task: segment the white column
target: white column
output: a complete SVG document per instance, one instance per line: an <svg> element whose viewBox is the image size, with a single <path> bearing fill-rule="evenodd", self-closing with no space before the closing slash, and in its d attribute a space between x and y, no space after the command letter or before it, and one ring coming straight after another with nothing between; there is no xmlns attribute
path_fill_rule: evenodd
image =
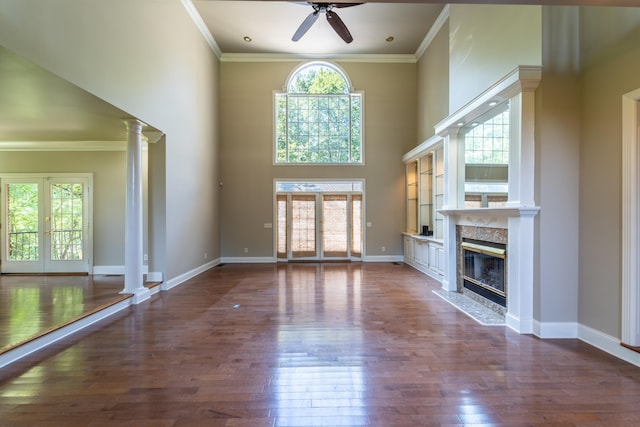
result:
<svg viewBox="0 0 640 427"><path fill-rule="evenodd" d="M640 183L640 89L624 94L622 107L623 111L622 182L622 297L621 339L623 344L640 349L640 200L638 190Z"/></svg>
<svg viewBox="0 0 640 427"><path fill-rule="evenodd" d="M126 211L125 238L125 276L123 294L133 294L133 304L138 304L150 297L150 291L144 287L143 278L143 203L142 190L143 186L142 179L142 130L145 124L136 119L125 119L128 133L127 156Z"/></svg>

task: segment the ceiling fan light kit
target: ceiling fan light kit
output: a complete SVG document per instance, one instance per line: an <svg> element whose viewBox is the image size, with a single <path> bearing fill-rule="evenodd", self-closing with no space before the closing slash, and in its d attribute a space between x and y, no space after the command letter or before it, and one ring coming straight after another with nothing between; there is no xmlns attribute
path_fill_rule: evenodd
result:
<svg viewBox="0 0 640 427"><path fill-rule="evenodd" d="M308 4L312 6L313 10L303 21L294 34L291 40L295 42L301 39L304 35L318 19L319 14L324 13L330 25L339 36L347 43L351 43L353 38L348 29L340 17L331 9L338 8L342 8L356 6L363 3L326 3L308 2Z"/></svg>

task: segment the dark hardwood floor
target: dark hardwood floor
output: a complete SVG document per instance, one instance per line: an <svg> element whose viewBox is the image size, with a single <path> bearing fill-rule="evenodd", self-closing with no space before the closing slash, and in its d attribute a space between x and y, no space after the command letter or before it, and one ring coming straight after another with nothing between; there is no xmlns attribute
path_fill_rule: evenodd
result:
<svg viewBox="0 0 640 427"><path fill-rule="evenodd" d="M540 340L528 335L519 335L502 326L482 326L430 292L440 285L408 266L389 263L332 263L328 264L228 265L216 267L168 292L154 295L151 299L0 370L0 426L329 426L532 425L627 426L640 425L640 369L577 340Z"/></svg>
<svg viewBox="0 0 640 427"><path fill-rule="evenodd" d="M4 352L82 316L123 298L119 293L123 288L123 276L91 275L64 276L60 275L0 275L0 353Z"/></svg>

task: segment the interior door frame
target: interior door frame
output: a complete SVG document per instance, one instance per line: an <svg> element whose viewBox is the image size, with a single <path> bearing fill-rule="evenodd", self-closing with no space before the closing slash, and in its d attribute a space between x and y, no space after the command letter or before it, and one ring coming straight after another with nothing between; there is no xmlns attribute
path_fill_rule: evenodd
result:
<svg viewBox="0 0 640 427"><path fill-rule="evenodd" d="M4 182L9 179L14 180L31 180L42 179L45 184L42 191L48 191L47 181L51 179L66 179L70 180L79 179L86 181L87 185L86 191L86 203L84 203L85 233L83 245L83 269L82 273L93 274L93 264L93 173L2 173L0 176L0 184L4 189ZM0 260L4 261L7 255L6 252L7 245L5 228L7 217L6 196L3 191L0 194L0 208L2 212L0 220ZM0 273L4 272L3 266L0 261ZM45 270L45 262L43 259L43 270ZM41 225L44 219L40 218ZM45 274L48 271L41 271Z"/></svg>

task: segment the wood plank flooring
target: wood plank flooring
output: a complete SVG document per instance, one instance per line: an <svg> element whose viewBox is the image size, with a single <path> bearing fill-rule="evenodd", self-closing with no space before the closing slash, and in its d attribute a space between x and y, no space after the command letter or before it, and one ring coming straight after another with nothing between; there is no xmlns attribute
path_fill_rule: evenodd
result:
<svg viewBox="0 0 640 427"><path fill-rule="evenodd" d="M329 264L227 265L216 267L183 284L50 347L0 370L0 425L7 426L379 426L484 425L625 426L640 425L640 369L576 340L544 340L517 334L502 326L482 326L432 293L439 285L406 265L386 263L333 263Z"/></svg>
<svg viewBox="0 0 640 427"><path fill-rule="evenodd" d="M87 275L64 276L60 275L0 275L0 353L51 330L98 308L122 298L119 293L123 288L123 276Z"/></svg>

